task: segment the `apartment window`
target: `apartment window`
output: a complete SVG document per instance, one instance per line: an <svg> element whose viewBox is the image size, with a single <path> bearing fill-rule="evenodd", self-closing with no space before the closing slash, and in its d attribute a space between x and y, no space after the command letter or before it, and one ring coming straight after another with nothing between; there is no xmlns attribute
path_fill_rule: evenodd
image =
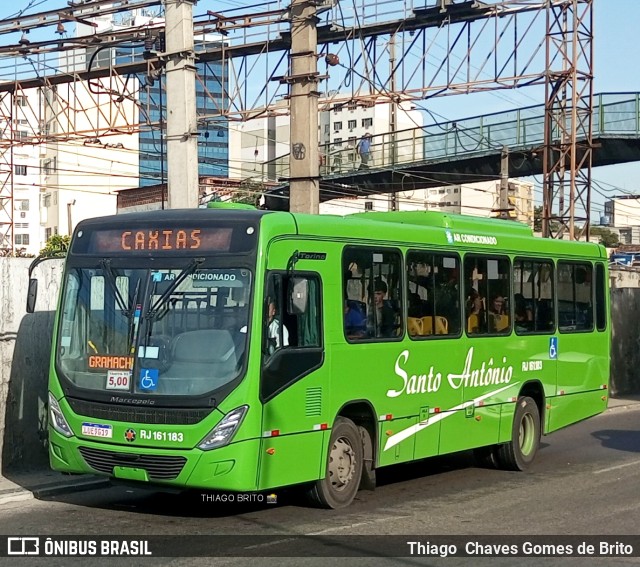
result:
<svg viewBox="0 0 640 567"><path fill-rule="evenodd" d="M56 158L50 158L42 160L42 165L41 167L42 171L45 175L49 175L56 171L57 167Z"/></svg>
<svg viewBox="0 0 640 567"><path fill-rule="evenodd" d="M357 102L355 101L350 101L348 104L348 110L355 111L357 108Z"/></svg>
<svg viewBox="0 0 640 567"><path fill-rule="evenodd" d="M365 201L364 206L365 211L372 211L373 209L373 202L371 201Z"/></svg>
<svg viewBox="0 0 640 567"><path fill-rule="evenodd" d="M342 129L342 122L340 121L336 121L335 123L334 121L333 127L334 131L338 131Z"/></svg>
<svg viewBox="0 0 640 567"><path fill-rule="evenodd" d="M333 108L334 113L338 113L342 111L342 106L338 105Z"/></svg>
<svg viewBox="0 0 640 567"><path fill-rule="evenodd" d="M15 237L15 244L18 245L29 245L29 234L16 234Z"/></svg>
<svg viewBox="0 0 640 567"><path fill-rule="evenodd" d="M21 211L29 211L29 200L17 200L16 203L16 210Z"/></svg>
<svg viewBox="0 0 640 567"><path fill-rule="evenodd" d="M49 240L51 238L52 234L52 229L50 228L46 228L45 231L45 240Z"/></svg>
<svg viewBox="0 0 640 567"><path fill-rule="evenodd" d="M27 166L25 165L14 165L14 171L15 175L26 176L27 174Z"/></svg>
<svg viewBox="0 0 640 567"><path fill-rule="evenodd" d="M455 193L459 193L459 188L454 188L453 192Z"/></svg>
<svg viewBox="0 0 640 567"><path fill-rule="evenodd" d="M361 123L363 128L369 128L372 126L373 120L372 118L363 118Z"/></svg>
<svg viewBox="0 0 640 567"><path fill-rule="evenodd" d="M58 203L58 195L57 191L54 191L53 194L53 204L55 207Z"/></svg>
<svg viewBox="0 0 640 567"><path fill-rule="evenodd" d="M357 120L349 120L348 123L348 128L351 130L355 129L357 126Z"/></svg>
<svg viewBox="0 0 640 567"><path fill-rule="evenodd" d="M29 223L15 223L15 228L18 229L28 229L29 227Z"/></svg>
<svg viewBox="0 0 640 567"><path fill-rule="evenodd" d="M51 207L51 194L45 194L43 198L43 207L47 208Z"/></svg>
<svg viewBox="0 0 640 567"><path fill-rule="evenodd" d="M330 126L329 124L325 124L324 127L324 132L325 134L329 134L330 130Z"/></svg>
<svg viewBox="0 0 640 567"><path fill-rule="evenodd" d="M439 194L445 194L445 189L441 189L437 192L439 192Z"/></svg>
<svg viewBox="0 0 640 567"><path fill-rule="evenodd" d="M27 98L24 96L20 95L15 97L15 101L17 106L22 107L26 107L28 103L27 102Z"/></svg>
<svg viewBox="0 0 640 567"><path fill-rule="evenodd" d="M334 141L334 145L337 147L341 147L342 145L342 138L335 138Z"/></svg>
<svg viewBox="0 0 640 567"><path fill-rule="evenodd" d="M58 228L56 225L53 229L53 233L54 235L58 235L59 233Z"/></svg>
<svg viewBox="0 0 640 567"><path fill-rule="evenodd" d="M16 132L16 139L19 140L24 140L28 138L28 133L27 131L19 130L17 131Z"/></svg>

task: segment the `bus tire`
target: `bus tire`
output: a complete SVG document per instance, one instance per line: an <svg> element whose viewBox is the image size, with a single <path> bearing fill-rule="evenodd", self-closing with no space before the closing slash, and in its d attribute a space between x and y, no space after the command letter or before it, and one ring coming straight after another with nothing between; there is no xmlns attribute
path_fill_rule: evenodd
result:
<svg viewBox="0 0 640 567"><path fill-rule="evenodd" d="M350 420L339 416L335 422L331 432L324 478L315 482L309 490L308 495L313 504L323 508L336 509L348 506L354 498L358 490L362 475L363 461L363 448L361 435L357 426Z"/></svg>
<svg viewBox="0 0 640 567"><path fill-rule="evenodd" d="M518 399L512 429L512 437L510 442L498 446L495 452L496 461L500 468L507 470L525 471L533 461L539 446L541 429L540 424L540 414L536 402L531 398L526 396Z"/></svg>
<svg viewBox="0 0 640 567"><path fill-rule="evenodd" d="M373 443L369 432L364 426L358 426L361 437L363 449L363 459L362 474L359 489L373 491L376 485L376 472L374 466L374 462Z"/></svg>
<svg viewBox="0 0 640 567"><path fill-rule="evenodd" d="M485 468L489 468L493 469L497 468L496 455L497 449L498 447L494 445L489 445L491 446L486 446L477 448L473 450L474 459L479 467Z"/></svg>

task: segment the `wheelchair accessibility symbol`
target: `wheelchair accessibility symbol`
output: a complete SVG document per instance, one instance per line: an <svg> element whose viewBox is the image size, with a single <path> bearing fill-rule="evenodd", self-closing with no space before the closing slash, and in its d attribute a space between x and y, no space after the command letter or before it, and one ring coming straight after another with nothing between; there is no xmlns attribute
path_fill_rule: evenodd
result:
<svg viewBox="0 0 640 567"><path fill-rule="evenodd" d="M549 358L552 359L557 359L558 353L558 338L556 337L550 337L549 348Z"/></svg>
<svg viewBox="0 0 640 567"><path fill-rule="evenodd" d="M146 369L142 368L140 374L140 381L139 385L140 389L147 390L156 390L158 385L159 369Z"/></svg>

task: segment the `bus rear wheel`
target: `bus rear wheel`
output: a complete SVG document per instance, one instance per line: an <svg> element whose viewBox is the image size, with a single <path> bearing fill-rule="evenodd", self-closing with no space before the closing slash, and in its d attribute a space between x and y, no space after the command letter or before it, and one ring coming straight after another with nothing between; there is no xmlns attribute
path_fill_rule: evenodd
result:
<svg viewBox="0 0 640 567"><path fill-rule="evenodd" d="M312 503L320 507L334 509L346 507L352 502L358 490L362 475L363 459L363 449L361 435L356 425L349 419L338 417L333 425L329 444L325 477L315 482L309 490L308 495Z"/></svg>
<svg viewBox="0 0 640 567"><path fill-rule="evenodd" d="M512 437L510 442L500 445L496 448L494 456L499 467L506 470L516 470L523 471L527 469L533 461L539 446L541 430L539 409L532 398L525 396L518 399L512 429Z"/></svg>

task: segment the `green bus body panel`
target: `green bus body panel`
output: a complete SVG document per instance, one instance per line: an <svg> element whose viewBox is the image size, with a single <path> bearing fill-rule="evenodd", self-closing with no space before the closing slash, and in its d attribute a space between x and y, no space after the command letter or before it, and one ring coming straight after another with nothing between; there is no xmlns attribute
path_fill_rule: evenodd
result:
<svg viewBox="0 0 640 567"><path fill-rule="evenodd" d="M592 391L554 397L548 401L549 408L549 432L554 431L579 421L598 414L606 410L607 404L607 400L602 390L598 391Z"/></svg>
<svg viewBox="0 0 640 567"><path fill-rule="evenodd" d="M274 437L263 439L261 443L261 458L259 485L259 490L264 490L316 480L323 475L323 468L321 458L324 448L327 444L330 431L313 431L298 434Z"/></svg>
<svg viewBox="0 0 640 567"><path fill-rule="evenodd" d="M417 420L416 416L399 418L379 423L379 435L380 443L378 448L379 454L377 462L378 466L392 465L413 460L416 439L413 435L393 444L389 440L395 441L394 436L402 436L402 433L415 427Z"/></svg>
<svg viewBox="0 0 640 567"><path fill-rule="evenodd" d="M354 406L372 425L376 467L385 466L486 445L510 441L517 398L523 391L540 391L544 434L604 411L608 392L610 322L605 332L566 333L449 339L446 335L414 341L406 333L396 341L348 343L343 330L342 254L345 246L393 246L404 254L411 249L499 254L534 258L606 260L606 252L600 245L533 238L529 228L514 222L472 218L436 213L393 213L389 212L338 217L274 213L262 215L246 376L232 393L204 421L190 426L149 425L110 421L114 438L99 440L80 436L81 424L94 418L74 415L65 399L54 369L55 352L51 354L50 388L76 436L67 439L50 427L50 458L53 469L67 472L96 473L81 456L79 447L152 457L178 456L187 459L180 473L175 479L155 480L141 466L116 464L115 477L158 484L233 491L266 490L321 479L325 474L332 426L338 415L347 415ZM287 271L294 252L323 253L323 260L309 254L296 261L295 271L318 273L322 283L322 330L324 357L321 366L294 382L263 404L259 398L260 386L263 297L267 270ZM250 408L230 445L208 451L195 448L227 412L246 404ZM140 442L141 430L182 433L182 440L172 442L150 439ZM557 360L549 357L551 337L557 339ZM128 442L124 436L130 427L137 431L136 441ZM486 245L487 239L495 239L496 244Z"/></svg>

